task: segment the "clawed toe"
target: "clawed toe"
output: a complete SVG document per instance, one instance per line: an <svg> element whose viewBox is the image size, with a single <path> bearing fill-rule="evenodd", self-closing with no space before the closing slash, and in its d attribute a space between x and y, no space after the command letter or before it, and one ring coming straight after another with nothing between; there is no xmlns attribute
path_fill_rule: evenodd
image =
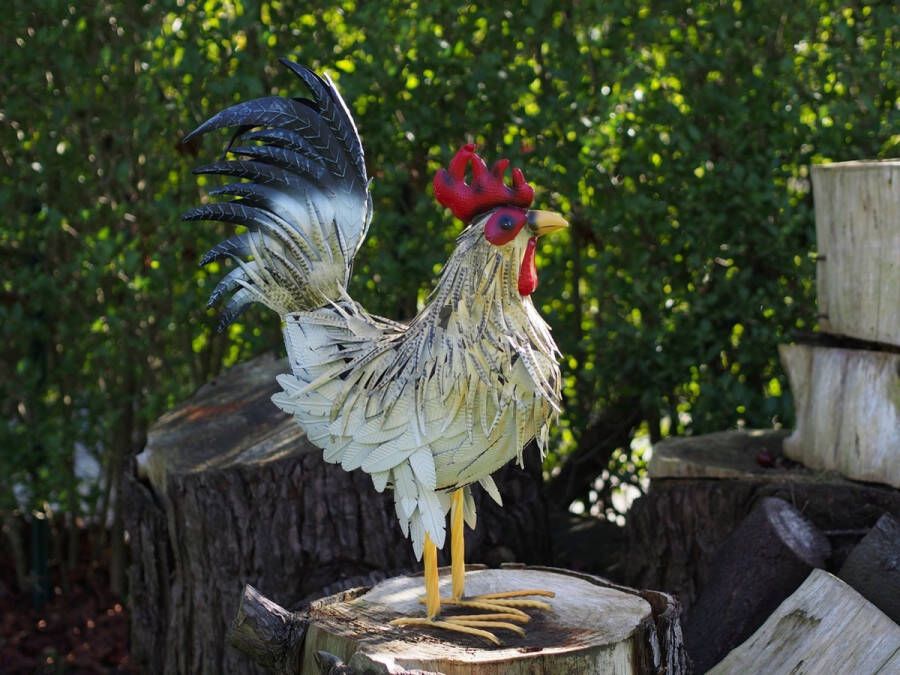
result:
<svg viewBox="0 0 900 675"><path fill-rule="evenodd" d="M528 599L532 596L552 598L556 596L554 592L540 589L524 589L484 594L473 596L470 600L481 603L488 603L496 607L506 608L506 610L535 609L547 611L553 609L549 603L539 600Z"/></svg>
<svg viewBox="0 0 900 675"><path fill-rule="evenodd" d="M508 623L454 618L440 619L432 619L421 617L403 617L390 621L391 625L403 627L416 626L420 627L441 629L471 635L485 639L497 646L501 645L500 640L491 632L482 628L504 628L519 631L523 634L525 633L518 627Z"/></svg>
<svg viewBox="0 0 900 675"><path fill-rule="evenodd" d="M475 610L480 610L487 613L509 615L511 620L526 622L530 620L528 614L513 606L502 604L501 602L483 601L474 598L464 600L442 599L442 605L465 608Z"/></svg>
<svg viewBox="0 0 900 675"><path fill-rule="evenodd" d="M493 607L507 610L520 608L533 609L548 611L552 609L551 604L537 600L525 600L521 599L511 600L495 600L491 599L481 604L488 604Z"/></svg>

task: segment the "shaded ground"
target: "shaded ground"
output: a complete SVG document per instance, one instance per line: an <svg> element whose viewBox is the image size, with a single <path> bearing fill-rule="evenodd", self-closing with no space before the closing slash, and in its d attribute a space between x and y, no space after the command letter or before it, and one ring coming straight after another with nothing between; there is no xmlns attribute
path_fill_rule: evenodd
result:
<svg viewBox="0 0 900 675"><path fill-rule="evenodd" d="M139 671L130 664L128 615L123 602L109 591L105 566L85 558L69 576L69 591L65 594L59 584L53 588L50 600L39 611L33 608L31 594L15 592L15 574L10 560L4 554L0 558L0 673L6 675L24 673L84 674L93 673L135 673ZM57 574L53 580L58 584L59 578Z"/></svg>

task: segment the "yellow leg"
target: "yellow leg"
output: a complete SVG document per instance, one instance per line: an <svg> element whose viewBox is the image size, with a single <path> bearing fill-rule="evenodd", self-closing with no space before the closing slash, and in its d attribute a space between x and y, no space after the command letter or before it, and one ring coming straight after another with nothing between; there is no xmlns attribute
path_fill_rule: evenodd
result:
<svg viewBox="0 0 900 675"><path fill-rule="evenodd" d="M456 601L461 600L464 594L465 576L464 512L464 493L462 487L453 493L451 509L451 563L452 585L452 599Z"/></svg>
<svg viewBox="0 0 900 675"><path fill-rule="evenodd" d="M440 612L441 603L440 599L436 547L429 536L426 532L425 538L423 559L424 565L424 572L426 591L426 612L428 620L434 620Z"/></svg>
<svg viewBox="0 0 900 675"><path fill-rule="evenodd" d="M443 601L447 605L464 607L501 614L511 612L516 613L516 618L511 620L528 621L528 615L521 611L522 608L548 610L552 607L544 601L529 599L529 596L554 597L554 593L538 589L530 589L480 595L464 600L465 575L464 526L464 493L462 487L453 493L451 505L451 559L452 593L450 598Z"/></svg>

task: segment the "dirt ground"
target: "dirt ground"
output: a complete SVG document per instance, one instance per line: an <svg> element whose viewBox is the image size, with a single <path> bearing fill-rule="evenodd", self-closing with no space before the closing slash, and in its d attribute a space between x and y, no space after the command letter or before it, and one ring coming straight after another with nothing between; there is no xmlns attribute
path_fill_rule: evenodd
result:
<svg viewBox="0 0 900 675"><path fill-rule="evenodd" d="M115 673L122 674L139 672L129 661L129 618L122 599L115 597L109 590L105 565L85 558L69 576L68 592L64 592L57 573L49 601L39 610L34 610L31 592L22 593L15 590L15 574L11 562L0 553L0 672L5 675L30 673L76 674Z"/></svg>

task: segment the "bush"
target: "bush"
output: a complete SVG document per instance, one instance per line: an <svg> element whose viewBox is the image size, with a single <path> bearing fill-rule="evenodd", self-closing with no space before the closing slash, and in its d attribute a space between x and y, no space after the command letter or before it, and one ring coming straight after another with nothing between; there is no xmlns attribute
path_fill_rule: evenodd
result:
<svg viewBox="0 0 900 675"><path fill-rule="evenodd" d="M199 254L226 234L224 226L180 223L179 214L200 200L204 181L189 175L191 167L221 151L226 138L204 139L203 147L179 145L179 138L208 115L233 102L273 91L297 95L299 85L275 60L284 54L334 75L356 115L374 182L375 221L357 265L352 293L371 311L399 319L412 317L452 247L459 226L435 205L428 185L433 174L465 140L475 140L488 156L508 155L538 189L537 205L564 211L574 227L541 245L541 286L536 295L564 353L566 410L549 464L551 496L563 506L578 498L608 509L607 495L592 493L595 477L612 465L615 480L634 480L641 462L629 449L634 437L791 423L791 404L775 345L815 326L813 225L808 165L816 162L885 156L894 149L897 55L892 43L898 16L893 3L776 2L652 3L646 1L489 3L311 2L298 14L282 3L223 0L77 5L49 1L17 4L0 25L4 45L3 162L0 238L5 264L0 312L3 433L0 457L0 510L14 508L13 484L31 509L49 500L99 519L111 505L126 458L142 447L148 423L225 365L281 343L277 319L255 310L221 336L203 302L222 271L195 269ZM97 456L104 474L86 488L73 470L76 454Z"/></svg>

